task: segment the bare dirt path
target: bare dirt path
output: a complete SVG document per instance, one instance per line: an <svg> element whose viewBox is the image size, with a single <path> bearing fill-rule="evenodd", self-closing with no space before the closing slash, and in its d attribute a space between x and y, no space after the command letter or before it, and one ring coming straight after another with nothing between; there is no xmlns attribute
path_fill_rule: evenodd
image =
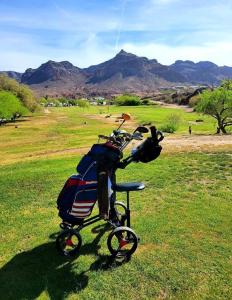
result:
<svg viewBox="0 0 232 300"><path fill-rule="evenodd" d="M232 135L183 135L179 136L171 135L167 135L162 143L165 152L180 152L203 151L208 151L227 150L232 151Z"/></svg>
<svg viewBox="0 0 232 300"><path fill-rule="evenodd" d="M172 108L181 109L187 112L193 112L193 108L192 108L187 105L183 105L173 104L165 103L161 101L156 101L154 102L158 104L162 107L167 108Z"/></svg>

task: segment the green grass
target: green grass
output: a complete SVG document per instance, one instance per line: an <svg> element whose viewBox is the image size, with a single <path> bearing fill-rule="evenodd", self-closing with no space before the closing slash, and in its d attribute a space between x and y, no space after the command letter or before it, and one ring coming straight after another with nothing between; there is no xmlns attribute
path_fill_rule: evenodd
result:
<svg viewBox="0 0 232 300"><path fill-rule="evenodd" d="M231 199L231 155L224 153L210 154L166 155L151 164L136 164L129 166L127 170L119 171L119 181L143 180L147 187L143 192L132 193L132 227L140 236L141 242L137 251L129 263L121 265L114 264L110 268L106 268L108 253L106 242L108 231L98 241L101 230L96 234L90 231L95 225L82 231L84 243L79 257L75 260L64 259L57 254L52 236L58 231L59 220L55 206L56 197L66 177L75 172L76 159L53 159L16 164L0 168L1 194L0 198L1 226L1 248L0 295L4 295L3 299L34 299L42 293L41 299L118 299L122 298L133 299L153 299L165 293L168 299L228 299L232 298L231 269L232 242L231 233L232 228L231 211L232 206Z"/></svg>
<svg viewBox="0 0 232 300"><path fill-rule="evenodd" d="M51 110L51 113L28 118L24 119L17 123L17 128L15 128L15 124L9 124L5 127L0 128L0 138L1 142L0 149L0 154L2 158L2 163L7 163L25 159L36 156L44 155L59 151L64 151L68 149L83 147L87 146L88 147L97 140L97 135L101 133L109 133L109 125L98 121L85 117L82 110L77 108L55 109Z"/></svg>
<svg viewBox="0 0 232 300"><path fill-rule="evenodd" d="M232 299L232 224L231 211L232 152L186 153L163 154L154 162L147 164L131 164L127 169L118 171L118 181L143 181L147 185L144 191L131 193L132 227L140 237L141 241L130 262L121 264L116 262L109 264L109 253L106 242L109 231L103 221L84 229L82 233L83 243L79 256L72 261L57 254L54 243L55 236L59 231L59 219L57 215L56 200L58 194L68 176L75 173L75 167L80 158L61 153L58 157L35 156L41 151L56 151L72 147L90 145L96 138L97 133L107 133L113 125L105 124L98 120L87 119L79 109L53 109L51 114L35 117L28 121L20 123L17 129L12 126L0 128L0 149L2 161L0 168L0 220L1 224L0 241L0 299L51 299L55 300L64 299L179 299ZM145 118L146 111L132 109L138 120ZM158 107L161 124L165 113ZM88 113L98 113L98 108L91 108ZM28 154L32 155L30 161L25 160ZM146 114L153 114L150 107ZM119 112L119 108L112 108L115 112ZM126 195L119 194L119 200Z"/></svg>
<svg viewBox="0 0 232 300"><path fill-rule="evenodd" d="M0 128L0 138L1 142L0 149L1 163L10 163L27 159L31 159L42 156L50 155L54 152L58 152L85 147L89 147L92 143L96 142L96 138L98 134L109 134L113 128L117 128L118 123L109 124L103 117L101 121L94 119L94 115L98 116L104 116L108 111L107 107L92 107L84 110L77 107L59 108L49 109L50 113L24 119L17 123L17 129L14 124L9 124L5 127ZM172 113L177 113L182 115L182 123L176 134L188 133L189 121L194 121L200 118L205 121L196 125L192 125L193 134L215 133L215 127L213 118L202 116L198 114L185 112L180 109L164 108L157 106L123 107L112 106L109 109L110 114L120 114L123 112L129 112L137 123L152 122L158 127L165 123L168 115ZM89 115L93 116L90 119Z"/></svg>
<svg viewBox="0 0 232 300"><path fill-rule="evenodd" d="M184 110L177 108L165 108L158 106L134 106L122 107L112 106L103 108L93 107L89 108L89 112L94 113L100 113L98 112L107 113L113 113L111 114L118 113L127 112L131 114L137 121L141 123L148 122L152 122L158 127L162 125L166 122L166 118L171 114L175 113L180 115L182 120L181 124L176 133L188 133L188 128L191 124L193 133L197 134L208 133L216 133L216 124L213 118L208 116L193 112L185 112ZM195 122L197 119L201 119L204 121L202 122L192 124L191 122Z"/></svg>

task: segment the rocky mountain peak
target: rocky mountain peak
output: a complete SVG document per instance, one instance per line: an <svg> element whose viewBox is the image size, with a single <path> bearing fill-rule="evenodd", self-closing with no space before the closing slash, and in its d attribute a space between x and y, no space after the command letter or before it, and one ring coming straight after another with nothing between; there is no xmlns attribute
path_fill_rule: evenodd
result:
<svg viewBox="0 0 232 300"><path fill-rule="evenodd" d="M164 65L160 63L155 59L149 59L145 57L141 57L121 49L117 55L111 59L100 64L81 69L66 61L57 62L50 60L40 66L36 69L27 69L22 75L15 72L7 72L9 76L29 85L41 95L46 94L51 94L56 95L69 93L73 94L78 93L100 95L104 93L114 94L127 92L140 93L157 91L158 87L169 87L181 84L185 85L194 84L192 85L205 84L219 84L223 78L232 78L232 68L226 66L220 67L209 61L201 61L197 63L189 60L178 60L172 65Z"/></svg>
<svg viewBox="0 0 232 300"><path fill-rule="evenodd" d="M127 52L122 49L114 58L115 59L124 59L122 60L133 58L140 58L134 54L130 53Z"/></svg>

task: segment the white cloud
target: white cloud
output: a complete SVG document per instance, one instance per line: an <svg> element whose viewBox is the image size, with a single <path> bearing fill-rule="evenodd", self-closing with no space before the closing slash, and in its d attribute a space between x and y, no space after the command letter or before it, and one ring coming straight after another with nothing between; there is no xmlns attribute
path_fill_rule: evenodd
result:
<svg viewBox="0 0 232 300"><path fill-rule="evenodd" d="M28 68L35 68L49 60L62 61L67 60L76 66L83 68L91 65L100 63L111 58L114 54L114 45L103 45L101 40L98 39L96 34L91 33L81 42L79 41L77 36L78 47L75 47L75 41L71 41L72 37L67 37L67 39L62 41L61 45L55 49L53 46L34 44L33 42L30 46L31 39L24 39L23 41L19 39L14 40L14 36L9 40L10 44L7 48L0 48L0 70L10 70L23 72ZM24 44L25 48L21 50L21 45Z"/></svg>
<svg viewBox="0 0 232 300"><path fill-rule="evenodd" d="M5 11L0 11L0 25L4 26L16 26L19 28L33 30L31 29L44 30L57 30L64 31L72 33L78 31L87 32L91 30L95 32L104 31L108 31L115 30L118 26L118 16L110 13L104 13L100 16L97 14L89 11L81 12L77 10L71 11L67 9L62 8L56 5L53 10L41 10L37 12L31 13L27 11L22 11L20 12L12 10L8 15Z"/></svg>
<svg viewBox="0 0 232 300"><path fill-rule="evenodd" d="M115 51L114 46L103 46L100 40L98 40L97 36L92 35L82 43L78 50L61 48L56 50L47 47L41 48L36 53L35 51L19 52L17 50L7 51L0 50L1 63L0 64L0 70L13 70L22 72L28 67L36 68L41 64L50 59L57 61L67 60L79 67L87 67L91 65L100 63L110 59L116 54ZM191 60L195 62L202 61L211 61L219 65L225 65L232 66L231 56L232 50L232 42L221 42L223 43L207 44L203 46L184 46L174 47L161 44L150 43L146 44L136 44L130 43L120 44L119 48L135 54L139 56L144 56L152 59L156 58L162 64L170 65L179 59L184 60Z"/></svg>
<svg viewBox="0 0 232 300"><path fill-rule="evenodd" d="M150 58L157 58L161 63L169 64L178 59L190 59L194 61L205 60L210 60L220 65L232 65L231 57L232 49L232 43L228 42L232 39L231 31L232 21L231 17L232 9L232 4L225 0L219 2L215 0L206 1L160 0L122 0L117 2L117 7L112 8L110 2L101 12L99 7L88 10L77 6L72 10L67 4L60 6L55 5L53 10L47 10L41 6L35 13L9 5L8 11L0 10L0 38L2 42L0 49L0 70L14 70L23 71L29 67L36 67L50 59L59 61L68 60L77 66L84 67L102 62L113 57L121 48L141 56L146 56Z"/></svg>
<svg viewBox="0 0 232 300"><path fill-rule="evenodd" d="M232 42L222 42L220 43L210 44L206 44L203 46L171 46L159 44L152 44L154 43L146 44L136 44L126 43L121 46L124 50L141 56L145 56L151 59L156 58L160 63L168 65L174 63L175 60L191 60L195 62L202 61L211 61L219 65L228 65L232 66L231 56L232 50Z"/></svg>

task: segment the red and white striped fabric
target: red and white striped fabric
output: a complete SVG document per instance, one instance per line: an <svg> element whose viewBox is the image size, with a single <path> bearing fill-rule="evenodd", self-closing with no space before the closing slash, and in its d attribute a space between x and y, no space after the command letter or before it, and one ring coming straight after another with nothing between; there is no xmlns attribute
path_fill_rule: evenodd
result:
<svg viewBox="0 0 232 300"><path fill-rule="evenodd" d="M77 201L73 203L72 209L70 214L76 217L80 218L84 218L88 217L91 213L93 207L96 201L97 200L89 200L87 201Z"/></svg>

